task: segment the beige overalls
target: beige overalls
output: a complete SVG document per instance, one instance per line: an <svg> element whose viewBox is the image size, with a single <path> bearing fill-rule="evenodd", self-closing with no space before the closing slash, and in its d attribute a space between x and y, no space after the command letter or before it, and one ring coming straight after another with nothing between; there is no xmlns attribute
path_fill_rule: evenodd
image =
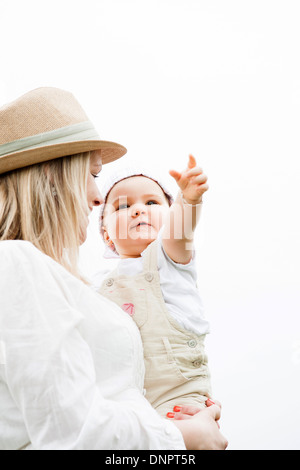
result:
<svg viewBox="0 0 300 470"><path fill-rule="evenodd" d="M204 408L206 400L211 394L210 378L204 346L205 335L200 336L186 330L177 323L167 310L161 291L159 274L157 266L157 242L155 241L148 246L143 255L143 272L134 276L119 276L116 270L112 272L99 289L99 293L113 301L130 314L140 330L144 348L146 397L157 411L165 418L166 413L173 410L174 405L189 404L197 404Z"/></svg>

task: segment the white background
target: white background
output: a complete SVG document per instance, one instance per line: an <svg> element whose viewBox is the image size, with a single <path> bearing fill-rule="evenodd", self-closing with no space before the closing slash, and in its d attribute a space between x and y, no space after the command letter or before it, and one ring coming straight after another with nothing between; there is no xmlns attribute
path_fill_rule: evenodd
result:
<svg viewBox="0 0 300 470"><path fill-rule="evenodd" d="M54 86L72 91L81 103L103 139L121 142L129 151L123 163L141 162L166 179L173 193L176 189L167 170L184 168L189 153L193 153L209 178L210 190L206 195L203 215L196 237L199 271L199 283L212 332L207 341L215 397L223 403L221 429L229 440L229 449L300 449L299 419L300 415L300 295L299 291L300 235L299 211L300 193L299 133L300 115L300 5L298 0L73 0L0 0L0 104L5 103L34 88L41 86ZM97 212L91 218L88 240L81 249L82 267L87 275L110 266L102 258L103 246L97 231ZM104 168L100 181L117 166L117 162Z"/></svg>

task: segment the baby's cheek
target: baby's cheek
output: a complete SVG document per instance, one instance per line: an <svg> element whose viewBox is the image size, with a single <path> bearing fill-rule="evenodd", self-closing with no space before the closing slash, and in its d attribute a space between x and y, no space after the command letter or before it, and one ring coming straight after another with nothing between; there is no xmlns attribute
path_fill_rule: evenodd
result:
<svg viewBox="0 0 300 470"><path fill-rule="evenodd" d="M116 219L115 223L116 233L116 238L119 239L124 240L128 238L128 231L129 223L128 218L125 213L125 210L124 213L119 215Z"/></svg>
<svg viewBox="0 0 300 470"><path fill-rule="evenodd" d="M106 229L111 240L115 240L117 237L119 231L117 217L116 219L115 214L110 214L106 216L103 221L103 225Z"/></svg>
<svg viewBox="0 0 300 470"><path fill-rule="evenodd" d="M161 208L158 214L157 213L157 218L159 226L160 229L162 226L165 222L167 217L168 217L169 213L169 207L165 207L167 208Z"/></svg>

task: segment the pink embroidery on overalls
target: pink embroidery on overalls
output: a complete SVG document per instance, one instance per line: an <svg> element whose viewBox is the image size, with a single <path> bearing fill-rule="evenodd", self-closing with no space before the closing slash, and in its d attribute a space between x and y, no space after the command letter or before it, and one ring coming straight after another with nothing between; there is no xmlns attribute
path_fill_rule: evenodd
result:
<svg viewBox="0 0 300 470"><path fill-rule="evenodd" d="M124 303L121 308L127 313L131 316L133 316L135 312L135 309L134 304L130 303Z"/></svg>

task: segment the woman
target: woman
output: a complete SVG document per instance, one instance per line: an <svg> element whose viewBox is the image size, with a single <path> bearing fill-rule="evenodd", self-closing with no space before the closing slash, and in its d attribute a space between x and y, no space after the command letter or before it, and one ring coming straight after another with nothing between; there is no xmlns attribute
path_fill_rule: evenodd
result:
<svg viewBox="0 0 300 470"><path fill-rule="evenodd" d="M79 104L70 93L54 88L38 88L0 109L0 355L0 449L224 449L228 444L218 430L217 422L221 410L215 405L202 412L186 407L171 421L160 418L143 396L143 357L141 340L136 326L123 311L96 293L81 279L77 266L78 246L85 240L89 212L102 201L94 180L102 165L123 156L127 149L118 144L102 141Z"/></svg>

